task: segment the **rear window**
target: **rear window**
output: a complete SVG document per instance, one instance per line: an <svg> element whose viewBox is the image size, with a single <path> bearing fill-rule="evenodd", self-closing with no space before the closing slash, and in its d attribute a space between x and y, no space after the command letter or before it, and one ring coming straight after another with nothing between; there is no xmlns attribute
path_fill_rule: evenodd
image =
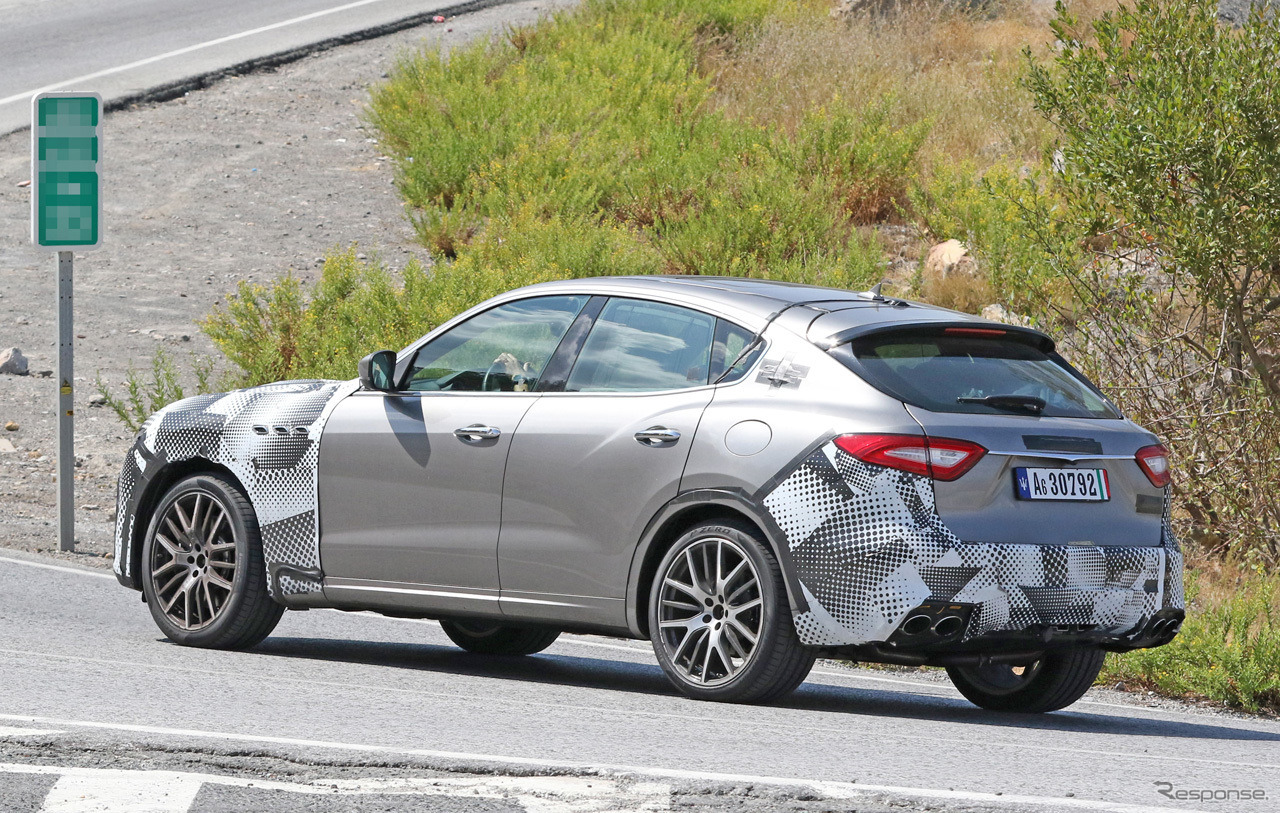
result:
<svg viewBox="0 0 1280 813"><path fill-rule="evenodd" d="M1044 400L1042 416L1109 419L1121 416L1103 396L1056 357L1024 343L998 337L932 336L889 334L859 338L850 343L847 358L852 355L852 367L877 388L908 403L936 412L987 414L1027 414L1027 410L972 401L994 396L1030 397Z"/></svg>

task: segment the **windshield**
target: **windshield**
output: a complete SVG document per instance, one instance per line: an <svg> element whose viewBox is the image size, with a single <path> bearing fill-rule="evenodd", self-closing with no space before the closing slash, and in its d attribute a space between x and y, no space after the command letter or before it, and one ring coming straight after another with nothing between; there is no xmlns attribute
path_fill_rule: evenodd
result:
<svg viewBox="0 0 1280 813"><path fill-rule="evenodd" d="M856 361L852 366L872 385L908 403L937 412L989 414L1032 414L1017 405L1017 399L1041 399L1045 406L1037 414L1048 417L1097 418L1120 418L1120 414L1099 392L1076 375L1055 356L1051 356L1034 347L1008 338L938 335L897 334L877 335L852 341L849 351Z"/></svg>

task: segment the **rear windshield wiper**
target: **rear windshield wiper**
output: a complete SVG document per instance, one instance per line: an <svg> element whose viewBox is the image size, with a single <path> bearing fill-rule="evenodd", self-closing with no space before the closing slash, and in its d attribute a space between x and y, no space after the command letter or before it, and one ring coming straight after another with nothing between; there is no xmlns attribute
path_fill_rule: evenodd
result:
<svg viewBox="0 0 1280 813"><path fill-rule="evenodd" d="M1035 396L1017 395L1010 395L992 395L980 397L971 397L961 396L956 399L957 403L968 404L979 404L999 409L1020 410L1025 410L1034 414L1040 414L1048 403L1043 399Z"/></svg>

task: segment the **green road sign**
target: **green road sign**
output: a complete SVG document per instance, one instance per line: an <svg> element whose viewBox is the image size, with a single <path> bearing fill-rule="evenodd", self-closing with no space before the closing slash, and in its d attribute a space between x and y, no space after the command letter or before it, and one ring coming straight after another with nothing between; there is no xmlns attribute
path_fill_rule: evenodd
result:
<svg viewBox="0 0 1280 813"><path fill-rule="evenodd" d="M95 247L101 243L101 190L100 181L102 100L96 93L50 92L33 96L32 143L32 240L37 246L58 249Z"/></svg>

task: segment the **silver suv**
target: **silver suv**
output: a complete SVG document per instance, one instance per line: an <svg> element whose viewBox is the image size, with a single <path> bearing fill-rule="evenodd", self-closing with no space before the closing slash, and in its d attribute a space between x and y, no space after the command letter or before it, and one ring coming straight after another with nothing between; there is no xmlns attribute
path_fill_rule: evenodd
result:
<svg viewBox="0 0 1280 813"><path fill-rule="evenodd" d="M638 277L552 282L509 292L464 313L398 354L380 350L361 361L358 380L286 382L179 401L150 417L126 458L118 489L116 573L123 585L141 590L163 634L181 644L218 648L251 647L270 633L285 608L332 607L438 620L451 639L470 652L509 656L539 652L566 630L649 639L672 684L692 698L748 702L778 698L802 683L817 656L883 663L944 666L962 694L984 708L1038 712L1069 706L1094 682L1105 652L1163 645L1175 636L1183 619L1182 556L1169 526L1169 460L1158 439L1126 419L1036 331L880 295L744 279Z"/></svg>

